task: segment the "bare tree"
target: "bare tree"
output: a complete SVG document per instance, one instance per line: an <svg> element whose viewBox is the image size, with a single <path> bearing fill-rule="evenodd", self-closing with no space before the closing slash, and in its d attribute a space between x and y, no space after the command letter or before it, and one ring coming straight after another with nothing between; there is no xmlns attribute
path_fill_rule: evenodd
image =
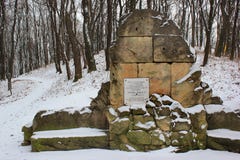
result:
<svg viewBox="0 0 240 160"><path fill-rule="evenodd" d="M5 80L5 43L4 45L5 39L5 25L6 21L5 10L5 0L1 0L0 5L0 80Z"/></svg>
<svg viewBox="0 0 240 160"><path fill-rule="evenodd" d="M112 0L107 0L107 13L108 11L107 20L108 25L107 28L107 46L105 51L106 57L106 70L109 70L110 66L110 56L109 49L111 45L112 33Z"/></svg>
<svg viewBox="0 0 240 160"><path fill-rule="evenodd" d="M75 33L74 32L74 27L71 17L69 13L66 13L65 17L66 21L66 27L68 35L69 40L71 44L72 51L74 56L73 55L75 70L74 82L80 79L81 77L82 79L82 71L81 58L80 53L81 49L80 49L78 41ZM72 0L71 5L75 5L73 0ZM71 14L71 11L70 12Z"/></svg>
<svg viewBox="0 0 240 160"><path fill-rule="evenodd" d="M240 2L238 1L236 2L235 11L234 22L232 34L232 40L231 49L230 60L233 60L234 59L235 51L237 54L236 47L236 43L237 45L236 40L236 35L239 37L240 36L239 29L237 32L237 22L239 14L239 4ZM239 38L238 40L239 43Z"/></svg>
<svg viewBox="0 0 240 160"><path fill-rule="evenodd" d="M199 0L200 4L199 2L201 15L205 29L206 40L204 52L205 53L204 55L203 66L205 66L206 65L208 61L208 57L211 52L211 40L212 28L216 11L218 3L218 2L214 0L210 0L206 1L209 2L209 8L208 10L208 5L207 3L203 3L203 0Z"/></svg>
<svg viewBox="0 0 240 160"><path fill-rule="evenodd" d="M14 14L13 23L11 31L11 54L8 60L8 67L9 67L7 76L8 82L8 89L12 95L12 85L11 80L13 76L13 67L14 63L15 51L15 34L16 22L17 16L18 4L18 0L15 0L14 9Z"/></svg>
<svg viewBox="0 0 240 160"><path fill-rule="evenodd" d="M92 47L92 42L90 34L91 31L89 30L90 28L90 18L91 14L90 10L91 6L91 0L82 0L82 12L84 20L83 25L83 31L85 47L85 53L87 61L88 67L88 72L91 72L96 70L96 66L95 61L93 54Z"/></svg>

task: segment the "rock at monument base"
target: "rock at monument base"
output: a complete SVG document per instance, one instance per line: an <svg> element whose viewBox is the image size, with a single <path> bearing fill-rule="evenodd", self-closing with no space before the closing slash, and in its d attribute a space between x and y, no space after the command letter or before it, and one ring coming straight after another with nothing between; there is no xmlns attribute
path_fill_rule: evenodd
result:
<svg viewBox="0 0 240 160"><path fill-rule="evenodd" d="M208 113L207 115L208 129L212 130L213 129L224 128L232 130L240 131L240 114L240 110L236 110L235 112L226 112L222 111L220 112ZM214 107L219 107L218 105L214 105ZM208 107L207 105L206 107Z"/></svg>
<svg viewBox="0 0 240 160"><path fill-rule="evenodd" d="M147 145L151 144L151 136L146 132L142 130L132 130L132 131L130 130L127 134L127 136L130 142L134 143L132 144L141 145Z"/></svg>
<svg viewBox="0 0 240 160"><path fill-rule="evenodd" d="M101 148L105 149L109 147L108 140L108 135L102 130L90 128L77 128L75 129L68 130L46 131L34 132L34 134L31 138L32 152L47 151L68 150L80 149L97 148ZM90 135L86 135L86 133L89 133L90 131Z"/></svg>
<svg viewBox="0 0 240 160"><path fill-rule="evenodd" d="M33 131L32 124L29 124L22 127L22 132L24 132L24 140L22 144L22 146L26 146L31 144L31 137L33 133Z"/></svg>
<svg viewBox="0 0 240 160"><path fill-rule="evenodd" d="M109 127L109 128L110 133L119 134L117 135L124 133L128 131L130 123L130 120L127 118L117 118L115 121L111 122L111 123Z"/></svg>
<svg viewBox="0 0 240 160"><path fill-rule="evenodd" d="M216 150L229 151L237 153L240 153L240 140L234 140L226 138L213 137L209 136L207 138L207 146L208 148Z"/></svg>
<svg viewBox="0 0 240 160"><path fill-rule="evenodd" d="M147 151L155 149L159 149L167 147L171 145L178 147L180 153L186 151L193 149L206 149L206 131L207 127L206 118L206 113L204 107L201 105L193 106L189 108L183 108L180 103L176 101L165 95L153 94L150 99L150 101L145 104L145 106L140 107L141 112L139 111L134 113L130 106L130 110L129 120L125 116L121 117L117 110L112 108L111 114L117 117L114 121L110 123L110 148L124 150L128 151L130 150L143 151ZM124 109L129 108L128 106L121 106L120 108ZM147 112L150 107L153 114ZM124 123L125 118L127 123L123 125L119 123ZM159 107L159 101L162 104Z"/></svg>

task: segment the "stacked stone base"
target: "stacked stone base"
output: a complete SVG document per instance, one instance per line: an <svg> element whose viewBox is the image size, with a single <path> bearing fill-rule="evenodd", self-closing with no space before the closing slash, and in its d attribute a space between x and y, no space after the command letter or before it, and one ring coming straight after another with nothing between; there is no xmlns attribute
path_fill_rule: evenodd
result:
<svg viewBox="0 0 240 160"><path fill-rule="evenodd" d="M107 115L109 122L110 148L113 149L117 149L129 151L146 151L159 149L164 148L170 146L175 146L179 148L179 151L185 151L195 149L206 149L206 132L207 128L206 113L202 105L198 105L187 109L182 107L180 103L176 101L165 95L163 96L157 94L153 94L147 104L142 104L130 106L123 106L116 109L112 108L109 108Z"/></svg>

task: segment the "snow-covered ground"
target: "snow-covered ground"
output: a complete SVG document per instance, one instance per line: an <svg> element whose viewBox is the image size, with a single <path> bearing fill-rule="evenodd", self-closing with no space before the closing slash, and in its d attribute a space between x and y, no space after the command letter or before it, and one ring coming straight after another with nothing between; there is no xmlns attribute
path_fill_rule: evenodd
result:
<svg viewBox="0 0 240 160"><path fill-rule="evenodd" d="M54 65L50 65L45 68L40 69L13 79L13 95L9 97L10 93L7 90L7 81L0 81L0 160L75 160L77 159L92 160L96 159L101 160L112 160L114 159L129 160L127 159L136 160L142 159L147 160L157 160L161 159L168 160L186 160L190 159L199 160L205 159L220 160L240 160L240 154L220 151L206 150L191 151L186 153L175 153L173 152L175 148L171 147L164 149L145 153L135 152L125 152L117 150L89 149L85 150L65 151L32 153L30 146L20 146L24 136L21 131L22 126L32 121L33 117L39 110L48 109L60 109L68 107L76 107L80 108L89 105L92 98L96 97L98 90L100 89L101 83L109 80L109 72L105 72L104 53L101 53L96 56L98 70L88 75L86 70L84 70L83 79L73 84L72 81L67 81L65 72L60 75L55 73ZM203 74L202 79L212 87L215 95L221 96L224 102L224 107L218 107L214 106L215 111L223 110L227 111L231 111L236 109L240 109L240 77L239 64L236 62L232 62L225 58L217 58L211 57L208 66L202 68ZM198 58L198 64L202 60L202 54Z"/></svg>

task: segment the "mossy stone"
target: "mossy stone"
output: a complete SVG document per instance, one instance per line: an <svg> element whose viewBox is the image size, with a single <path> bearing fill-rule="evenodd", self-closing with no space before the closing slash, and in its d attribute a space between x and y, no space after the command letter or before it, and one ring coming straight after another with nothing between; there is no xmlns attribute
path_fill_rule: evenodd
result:
<svg viewBox="0 0 240 160"><path fill-rule="evenodd" d="M128 140L134 144L142 145L151 144L151 138L150 134L147 133L147 132L140 130L131 130L133 131L129 131L127 134L127 138L130 139Z"/></svg>
<svg viewBox="0 0 240 160"><path fill-rule="evenodd" d="M119 135L124 133L128 131L130 124L130 120L127 118L119 119L118 117L114 122L110 123L109 129L110 133L118 134Z"/></svg>
<svg viewBox="0 0 240 160"><path fill-rule="evenodd" d="M22 144L22 146L30 145L31 143L31 137L33 133L33 131L32 126L23 126L22 128L22 132L24 132L24 140Z"/></svg>
<svg viewBox="0 0 240 160"><path fill-rule="evenodd" d="M106 136L97 136L95 137L78 137L60 138L45 138L31 139L32 149L33 152L46 151L69 150L79 149L98 148L102 148L104 149L109 148L108 139L108 137Z"/></svg>

